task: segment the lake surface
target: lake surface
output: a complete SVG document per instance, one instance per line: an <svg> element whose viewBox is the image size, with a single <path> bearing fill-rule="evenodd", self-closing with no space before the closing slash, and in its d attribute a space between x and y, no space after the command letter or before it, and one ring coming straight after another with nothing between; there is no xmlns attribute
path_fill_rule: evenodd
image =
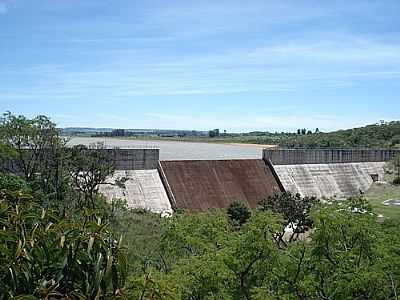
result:
<svg viewBox="0 0 400 300"><path fill-rule="evenodd" d="M160 148L160 160L204 160L227 159L262 159L262 146L258 145L223 144L205 143L182 142L172 141L154 141L132 140L128 140L112 138L96 138L74 137L69 142L69 146L81 144L88 145L100 142L105 143L106 147L135 148Z"/></svg>

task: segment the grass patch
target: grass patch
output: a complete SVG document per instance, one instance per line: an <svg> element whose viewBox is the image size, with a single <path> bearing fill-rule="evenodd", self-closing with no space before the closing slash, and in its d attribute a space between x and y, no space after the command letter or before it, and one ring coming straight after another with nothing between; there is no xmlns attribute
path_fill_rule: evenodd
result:
<svg viewBox="0 0 400 300"><path fill-rule="evenodd" d="M148 212L141 210L127 210L120 215L117 222L113 224L113 228L116 233L123 236L123 244L127 251L127 258L131 271L137 271L143 269L150 261L154 262L160 260L159 251L159 246L161 234L161 227L162 219L159 214Z"/></svg>
<svg viewBox="0 0 400 300"><path fill-rule="evenodd" d="M381 214L386 218L400 218L400 206L384 206L383 202L390 199L400 199L400 186L396 186L388 183L382 184L384 183L374 183L365 195L366 199L369 201L373 208L376 213Z"/></svg>

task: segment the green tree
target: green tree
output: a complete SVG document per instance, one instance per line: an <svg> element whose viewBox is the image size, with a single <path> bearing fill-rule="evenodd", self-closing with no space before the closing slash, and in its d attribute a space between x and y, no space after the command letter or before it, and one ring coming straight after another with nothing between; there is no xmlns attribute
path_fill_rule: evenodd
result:
<svg viewBox="0 0 400 300"><path fill-rule="evenodd" d="M81 208L88 207L95 209L96 205L95 201L100 185L105 183L106 179L114 173L115 168L114 163L110 154L102 145L95 145L88 147L83 145L79 145L72 148L71 152L71 156L69 164L70 175L76 188L84 195L84 201L80 203Z"/></svg>
<svg viewBox="0 0 400 300"><path fill-rule="evenodd" d="M32 119L28 119L23 116L16 116L7 111L0 120L0 139L3 144L14 150L15 154L15 168L22 173L27 181L34 181L37 175L47 168L43 163L45 160L49 160L49 149L61 142L59 132L53 123L46 116L39 116Z"/></svg>
<svg viewBox="0 0 400 300"><path fill-rule="evenodd" d="M0 299L10 299L16 297L23 297L27 299L89 299L112 298L121 294L125 282L126 272L126 261L121 242L116 240L102 220L83 215L79 221L71 218L57 218L57 212L42 209L38 204L37 199L25 191L27 187L20 180L13 177L8 178L2 177L2 189L6 189L8 193L0 192ZM18 190L15 194L12 190Z"/></svg>
<svg viewBox="0 0 400 300"><path fill-rule="evenodd" d="M268 210L283 216L283 221L281 231L275 234L276 242L281 246L286 246L288 242L296 241L299 237L299 236L307 231L312 227L313 223L310 213L313 206L319 202L315 197L306 197L302 198L300 194L293 195L289 192L285 192L283 193L274 195L264 200L259 203L258 209L262 211L268 211ZM284 239L285 234L288 229L292 230L290 236L286 239Z"/></svg>
<svg viewBox="0 0 400 300"><path fill-rule="evenodd" d="M272 235L279 227L279 223L276 217L267 212L260 211L254 215L238 230L233 230L225 216L218 213L210 213L202 215L182 215L166 221L168 225L162 239L162 251L170 263L167 274L163 277L173 289L176 298L181 299L250 299L254 289L264 283L273 281L273 271L278 253Z"/></svg>
<svg viewBox="0 0 400 300"><path fill-rule="evenodd" d="M400 185L400 155L398 155L392 160L392 164L395 170L396 176L394 180L393 181L394 184L399 185Z"/></svg>
<svg viewBox="0 0 400 300"><path fill-rule="evenodd" d="M242 202L236 201L232 203L231 203L227 210L227 214L229 218L231 223L235 226L240 226L246 223L250 217L251 216L251 212L249 208L244 204Z"/></svg>
<svg viewBox="0 0 400 300"><path fill-rule="evenodd" d="M23 116L16 116L8 112L4 114L0 124L0 139L3 146L6 150L7 158L2 165L8 166L2 170L7 171L22 175L25 180L29 182L36 191L43 193L41 198L44 206L64 206L68 203L67 196L71 194L71 186L67 167L68 153L66 147L66 141L60 137L59 132L54 123L44 116L40 116L30 119Z"/></svg>
<svg viewBox="0 0 400 300"><path fill-rule="evenodd" d="M318 296L330 299L389 299L393 296L389 283L389 278L385 275L386 259L379 248L379 227L373 214L367 210L366 202L361 199L353 199L349 202L337 203L321 207L314 215L315 225L315 230L312 236L312 251L311 264L315 283L315 291Z"/></svg>
<svg viewBox="0 0 400 300"><path fill-rule="evenodd" d="M13 148L6 144L0 141L0 172L7 172L12 171L12 163L11 163L16 157L16 152Z"/></svg>
<svg viewBox="0 0 400 300"><path fill-rule="evenodd" d="M214 137L218 137L220 136L220 132L219 129L213 129L215 130L210 130L209 133L209 137L214 138Z"/></svg>

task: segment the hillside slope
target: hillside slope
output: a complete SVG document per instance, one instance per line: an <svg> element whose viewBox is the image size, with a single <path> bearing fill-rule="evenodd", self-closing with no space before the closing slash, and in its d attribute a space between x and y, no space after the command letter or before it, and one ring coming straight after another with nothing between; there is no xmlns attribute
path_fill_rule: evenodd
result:
<svg viewBox="0 0 400 300"><path fill-rule="evenodd" d="M279 144L281 147L294 148L400 148L400 121L381 124L369 125L364 127L338 131L327 133L321 133L306 135L300 135L284 136L279 140Z"/></svg>

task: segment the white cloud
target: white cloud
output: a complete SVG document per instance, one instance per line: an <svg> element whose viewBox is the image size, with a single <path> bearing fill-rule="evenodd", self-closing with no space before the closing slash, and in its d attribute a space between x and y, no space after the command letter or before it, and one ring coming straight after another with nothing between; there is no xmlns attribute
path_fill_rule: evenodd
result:
<svg viewBox="0 0 400 300"><path fill-rule="evenodd" d="M38 80L29 92L29 86L25 89L27 94L61 94L72 97L87 94L94 96L99 95L112 101L140 96L185 95L211 95L253 92L295 92L303 90L321 90L352 86L361 84L366 80L391 80L400 78L400 44L366 39L361 40L351 36L342 37L323 41L309 40L290 44L283 42L258 48L250 48L228 51L223 51L218 54L189 55L181 58L174 57L162 58L157 51L137 51L137 56L126 53L102 53L103 61L90 69L83 67L75 68L65 65L39 65L19 70L11 70L2 76L30 76ZM0 94L12 94L0 89Z"/></svg>
<svg viewBox="0 0 400 300"><path fill-rule="evenodd" d="M121 103L132 103L148 96L190 96L194 99L227 99L230 94L241 94L244 102L252 103L252 95L266 98L266 103L278 94L300 98L317 91L323 101L324 95L337 94L339 98L341 88L357 87L349 90L366 94L370 83L390 86L400 78L400 42L395 35L388 33L377 35L369 32L371 15L387 15L375 13L375 6L382 5L377 2L365 4L361 1L354 4L339 0L344 5L321 4L317 1L253 1L248 5L241 1L160 1L161 6L142 3L129 21L124 17L125 11L118 10L118 22L111 18L95 20L86 18L72 22L56 22L50 26L43 22L43 33L49 32L53 38L39 36L39 30L34 26L35 44L40 39L44 40L43 46L33 47L29 52L29 57L43 57L42 49L49 53L48 63L18 68L18 61L24 62L25 53L18 51L6 57L15 57L1 71L0 100L1 104L22 101L30 105L38 100L64 103L86 101L105 106ZM306 116L292 116L294 109L266 107L256 115L234 120L207 118L197 115L183 116L153 113L146 118L177 128L184 126L210 128L223 126L232 130L279 127L285 128L300 123L305 128L314 123ZM94 0L88 0L88 5L79 0L63 1L45 1L38 5L41 11L48 6L46 13L61 10L70 13L79 8L87 9L104 5ZM321 129L338 126L353 127L353 120L325 117L319 119ZM0 0L0 14L4 14L14 6L14 0ZM359 26L353 26L354 16L361 16L357 22L369 23L361 35L357 30ZM55 37L63 26L68 26L69 38ZM126 120L115 117L110 122L125 124ZM343 17L343 26L334 24L338 16ZM97 115L97 120L108 123L106 117ZM181 99L184 97L164 97L168 99ZM131 6L127 5L127 14Z"/></svg>
<svg viewBox="0 0 400 300"><path fill-rule="evenodd" d="M3 15L7 13L8 9L7 4L4 2L0 2L0 15Z"/></svg>
<svg viewBox="0 0 400 300"><path fill-rule="evenodd" d="M16 0L0 0L0 15L4 15L8 13L11 8L15 8L16 4Z"/></svg>
<svg viewBox="0 0 400 300"><path fill-rule="evenodd" d="M204 131L213 128L218 128L225 129L231 132L245 132L257 130L280 131L294 131L298 128L308 128L313 129L317 125L321 131L327 131L351 128L363 126L375 123L382 119L388 120L391 118L356 118L352 116L321 115L315 114L310 118L311 113L298 113L294 114L293 111L282 116L270 115L259 115L255 114L241 117L236 115L230 116L206 117L202 115L182 114L154 113L149 113L144 116L148 119L148 124L163 124L168 124L168 128L173 128L188 129L199 128L199 123Z"/></svg>

